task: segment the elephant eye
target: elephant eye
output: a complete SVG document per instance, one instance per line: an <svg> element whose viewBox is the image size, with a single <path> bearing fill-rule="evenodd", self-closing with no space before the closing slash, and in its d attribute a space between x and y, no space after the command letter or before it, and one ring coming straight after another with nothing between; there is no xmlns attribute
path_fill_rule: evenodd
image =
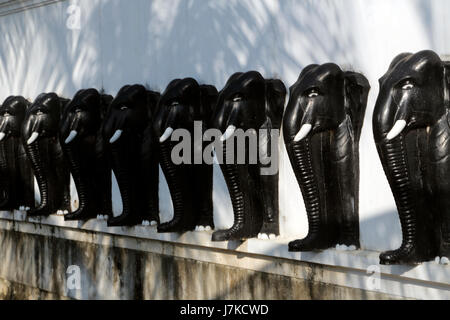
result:
<svg viewBox="0 0 450 320"><path fill-rule="evenodd" d="M126 110L129 108L125 106L123 106L119 109L121 110L124 111L122 110Z"/></svg>
<svg viewBox="0 0 450 320"><path fill-rule="evenodd" d="M414 84L412 80L409 79L405 81L402 84L402 90L412 90L410 89L414 88Z"/></svg>
<svg viewBox="0 0 450 320"><path fill-rule="evenodd" d="M316 88L311 88L313 89L309 89L306 93L307 97L310 98L314 98L318 96L319 96L319 90Z"/></svg>

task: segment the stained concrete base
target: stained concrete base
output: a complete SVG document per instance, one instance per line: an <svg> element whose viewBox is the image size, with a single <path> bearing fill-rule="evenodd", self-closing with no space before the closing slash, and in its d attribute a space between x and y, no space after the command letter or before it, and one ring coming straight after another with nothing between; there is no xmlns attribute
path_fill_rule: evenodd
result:
<svg viewBox="0 0 450 320"><path fill-rule="evenodd" d="M295 276L285 276L216 264L159 254L63 239L3 230L0 234L0 290L0 299L53 299L68 298L93 299L284 299L373 299L392 298L387 295L296 278ZM326 271L322 266L307 263L282 261L282 259L273 259L272 264L287 264L294 270L306 270L313 275L321 274ZM67 268L72 265L79 266L81 273L81 290L67 290L66 283L70 274L66 274Z"/></svg>
<svg viewBox="0 0 450 320"><path fill-rule="evenodd" d="M450 266L444 266L431 262L415 266L379 266L379 252L359 250L354 252L342 252L332 249L321 252L305 253L290 253L287 249L288 238L268 241L253 239L243 242L211 242L211 232L190 232L183 234L157 234L155 227L107 228L106 222L94 220L87 222L64 222L64 217L28 218L21 212L0 212L0 298L11 299L205 299L385 299L397 298L418 299L450 299Z"/></svg>

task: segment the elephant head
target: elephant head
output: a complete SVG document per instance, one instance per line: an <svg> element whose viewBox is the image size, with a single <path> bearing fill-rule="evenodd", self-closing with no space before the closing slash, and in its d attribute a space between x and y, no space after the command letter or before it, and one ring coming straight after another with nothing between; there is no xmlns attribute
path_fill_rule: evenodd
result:
<svg viewBox="0 0 450 320"><path fill-rule="evenodd" d="M297 81L290 89L290 98L284 117L283 125L284 139L292 166L302 192L308 217L309 233L305 239L295 241L289 244L290 251L308 251L324 249L339 245L348 246L355 249L360 247L359 236L359 218L358 209L359 187L359 141L370 87L368 81L362 74L342 71L340 67L331 63L320 65L310 65L302 71Z"/></svg>
<svg viewBox="0 0 450 320"><path fill-rule="evenodd" d="M234 224L230 229L218 231L213 234L213 241L240 240L258 236L262 238L272 238L279 234L278 217L278 168L272 173L265 175L262 170L268 164L261 161L261 157L269 159L270 151L272 156L278 156L278 141L286 93L286 88L280 80L265 80L259 72L251 71L246 73L237 73L232 75L221 92L211 120L211 127L218 129L223 133L221 140L223 144L223 159L230 158L221 167L232 201L234 216ZM249 143L235 137L238 132L248 135ZM251 160L252 154L260 157L259 161ZM229 156L239 149L245 153ZM239 157L244 157L246 161L239 161ZM258 129L259 135L255 134ZM238 144L234 145L237 140Z"/></svg>
<svg viewBox="0 0 450 320"><path fill-rule="evenodd" d="M387 72L380 80L380 91L376 104L373 117L374 136L380 158L396 202L402 228L403 243L399 249L381 254L380 259L382 264L418 263L429 260L439 254L448 261L450 244L449 220L450 216L450 186L445 177L450 176L449 161L450 146L447 141L450 137L448 117L449 95L449 66L439 58L437 54L431 51L422 51L415 54L407 53L401 54L394 59ZM440 235L438 240L436 234Z"/></svg>
<svg viewBox="0 0 450 320"><path fill-rule="evenodd" d="M34 102L27 110L22 130L22 139L26 146L26 152L32 166L40 191L41 203L37 208L28 211L28 215L48 215L57 211L55 210L68 212L70 208L70 194L69 190L70 182L70 175L66 165L59 140L59 123L63 106L68 102L68 100L60 98L54 93L45 93L38 96Z"/></svg>
<svg viewBox="0 0 450 320"><path fill-rule="evenodd" d="M145 190L149 190L146 184L151 182L145 179L143 164L143 151L146 129L151 122L149 109L153 109L158 94L147 90L143 85L127 85L122 88L109 106L108 111L103 123L103 136L111 151L112 167L117 179L123 203L123 211L119 216L109 219L108 226L129 226L138 224L148 220L154 220L155 212L146 212L146 199L158 200L157 189L152 191L156 192L156 196L145 194ZM150 207L157 208L157 203ZM151 178L157 179L157 176Z"/></svg>
<svg viewBox="0 0 450 320"><path fill-rule="evenodd" d="M111 191L111 167L108 159L105 155L105 144L101 132L101 124L104 117L105 110L113 97L101 94L95 89L79 90L70 102L65 106L60 124L60 141L77 189L79 201L78 209L74 212L65 216L65 220L84 220L100 216L112 216Z"/></svg>
<svg viewBox="0 0 450 320"><path fill-rule="evenodd" d="M154 123L154 133L159 139L161 166L167 181L171 195L174 211L174 215L172 220L159 226L158 232L181 232L190 231L197 227L197 230L209 230L214 228L212 198L212 166L204 163L194 164L194 155L196 148L203 150L204 145L202 141L195 141L189 145L183 158L187 160L180 163L174 161L171 156L177 145L173 140L176 132L182 132L187 133L192 142L194 135L194 128L196 124L200 124L200 135L206 130L207 121L211 113L212 106L215 102L218 94L216 89L212 86L204 85L200 86L193 78L174 79L168 86L160 99Z"/></svg>
<svg viewBox="0 0 450 320"><path fill-rule="evenodd" d="M19 209L19 207L31 207L34 205L33 182L33 177L29 163L26 158L25 151L21 137L21 130L25 116L26 110L30 104L26 99L20 96L9 96L0 107L0 181L1 185L0 188L1 196L0 209L7 210Z"/></svg>

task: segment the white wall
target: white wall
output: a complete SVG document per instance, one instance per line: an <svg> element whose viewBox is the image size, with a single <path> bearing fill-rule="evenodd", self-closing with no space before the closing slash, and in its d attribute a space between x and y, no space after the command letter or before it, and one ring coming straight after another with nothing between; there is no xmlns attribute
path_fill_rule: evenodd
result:
<svg viewBox="0 0 450 320"><path fill-rule="evenodd" d="M88 87L104 88L108 93L115 94L122 85L129 83L144 83L155 89L163 90L170 80L176 77L192 76L204 83L215 84L219 90L233 72L255 69L267 77L280 77L288 87L294 83L303 67L311 63L336 62L344 67L363 72L369 78L372 88L361 143L361 189L360 210L362 243L365 248L382 250L399 246L401 241L400 228L393 199L378 158L372 136L371 118L378 89L377 80L386 70L393 57L401 52L432 49L441 54L450 54L450 1L442 0L313 0L127 0L81 0L65 1L12 14L3 14L11 8L0 5L0 101L12 94L20 94L32 99L43 91L54 91L69 98L77 89ZM302 197L283 147L280 172L280 203L282 235L286 237L304 237L307 232L307 222ZM214 192L216 222L220 228L230 226L232 222L231 204L220 171L216 170ZM81 7L81 30L67 29L67 9L72 3ZM171 207L167 186L163 180L160 192L163 220L169 219Z"/></svg>

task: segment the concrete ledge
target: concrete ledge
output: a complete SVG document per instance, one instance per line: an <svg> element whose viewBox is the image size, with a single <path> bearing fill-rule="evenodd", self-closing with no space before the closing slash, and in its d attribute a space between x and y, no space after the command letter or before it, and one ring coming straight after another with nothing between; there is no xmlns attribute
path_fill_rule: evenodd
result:
<svg viewBox="0 0 450 320"><path fill-rule="evenodd" d="M46 218L27 218L23 212L0 212L0 230L11 231L50 238L63 239L108 247L112 247L185 259L191 259L196 261L280 276L304 280L310 283L319 283L377 293L384 297L400 297L418 299L450 299L450 266L444 266L431 262L414 267L410 266L379 266L378 261L379 252L367 251L345 252L330 250L319 253L288 253L287 243L293 239L280 239L268 241L253 239L243 242L215 243L210 241L211 232L190 232L183 234L158 234L155 227L108 228L105 221L92 220L86 223L76 222L64 222L63 217L53 216ZM369 272L377 271L380 275L373 275Z"/></svg>

